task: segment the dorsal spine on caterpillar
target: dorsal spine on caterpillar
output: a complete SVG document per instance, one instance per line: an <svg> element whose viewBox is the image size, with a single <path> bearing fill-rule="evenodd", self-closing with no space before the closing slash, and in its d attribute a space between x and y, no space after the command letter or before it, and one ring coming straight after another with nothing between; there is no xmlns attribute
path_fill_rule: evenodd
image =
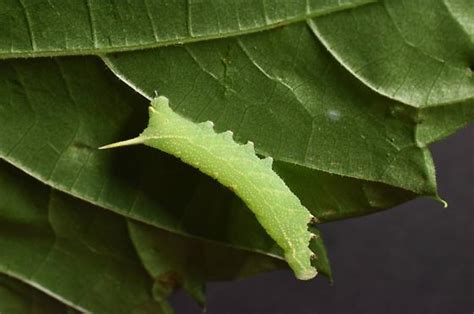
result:
<svg viewBox="0 0 474 314"><path fill-rule="evenodd" d="M242 145L235 142L231 130L219 134L214 131L212 122L195 123L174 112L169 106L167 97L160 96L151 100L149 125L139 137L129 140L100 147L107 148L138 144L143 144L156 148L173 155L211 176L224 185L232 189L247 205L267 232L283 250L286 261L293 270L297 278L304 280L310 279L316 276L317 270L310 264L315 255L309 248L309 243L314 235L308 231L308 224L317 220L314 216L305 208L284 182L272 169L273 158L260 159L255 153L252 142Z"/></svg>

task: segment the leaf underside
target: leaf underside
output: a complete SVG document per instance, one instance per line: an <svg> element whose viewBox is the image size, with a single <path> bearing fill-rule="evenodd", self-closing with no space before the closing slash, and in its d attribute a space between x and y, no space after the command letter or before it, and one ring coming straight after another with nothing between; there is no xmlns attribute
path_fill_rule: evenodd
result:
<svg viewBox="0 0 474 314"><path fill-rule="evenodd" d="M148 102L157 91L173 100L173 110L195 122L214 121L216 132L233 131L236 142L254 141L257 155L275 157L274 169L310 212L324 222L364 215L386 209L419 196L438 198L434 166L428 146L474 121L474 7L469 0L384 0L234 1L231 5L218 0L180 2L167 0L138 2L0 0L0 159L0 309L2 313L98 311L171 313L165 296L180 286L203 305L205 281L235 279L285 267L281 249L266 233L243 202L223 186L171 156L149 148L135 147L126 150L99 152L96 147L134 136L146 126ZM321 238L310 245L318 255L315 266L330 277L329 261ZM129 289L137 292L130 298Z"/></svg>

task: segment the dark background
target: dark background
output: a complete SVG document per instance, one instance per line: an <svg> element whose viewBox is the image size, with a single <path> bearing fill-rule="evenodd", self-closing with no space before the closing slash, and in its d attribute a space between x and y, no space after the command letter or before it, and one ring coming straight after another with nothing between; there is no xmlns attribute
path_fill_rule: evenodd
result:
<svg viewBox="0 0 474 314"><path fill-rule="evenodd" d="M409 314L413 313L468 314L474 313L474 231L474 126L471 126L431 147L437 170L439 190L442 197L448 201L449 206L446 210L438 203L430 199L418 199L389 210L360 218L325 224L321 226L331 261L335 282L331 287L323 276L309 282L296 281L290 271L281 271L264 274L252 278L231 282L211 283L207 285L208 314L325 314L342 313L359 314L400 313ZM189 298L180 292L170 298L178 314L199 314L202 310Z"/></svg>

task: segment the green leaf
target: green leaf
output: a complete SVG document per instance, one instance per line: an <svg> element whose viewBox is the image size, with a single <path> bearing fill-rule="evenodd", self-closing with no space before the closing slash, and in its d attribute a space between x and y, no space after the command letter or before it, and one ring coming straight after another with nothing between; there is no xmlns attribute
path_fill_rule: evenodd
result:
<svg viewBox="0 0 474 314"><path fill-rule="evenodd" d="M474 120L474 76L472 70L474 63L474 29L473 25L474 13L472 2L465 0L433 0L427 1L417 0L409 1L383 0L376 3L352 10L310 20L309 24L314 33L337 60L355 76L375 91L390 98L417 109L418 121L421 131L415 134L418 141L425 144L446 136Z"/></svg>
<svg viewBox="0 0 474 314"><path fill-rule="evenodd" d="M11 314L22 314L26 313L45 314L52 314L79 313L45 294L20 281L2 274L0 274L0 313Z"/></svg>
<svg viewBox="0 0 474 314"><path fill-rule="evenodd" d="M139 49L213 39L266 30L296 22L300 22L312 17L369 3L374 0L270 0L264 1L240 0L229 3L218 0L196 1L172 1L168 0L150 1L134 1L130 2L93 0L84 1L76 0L65 2L61 0L42 1L24 0L19 1L9 0L0 0L0 58L31 57L56 55L91 54Z"/></svg>
<svg viewBox="0 0 474 314"><path fill-rule="evenodd" d="M124 219L68 196L58 193L28 177L3 162L0 165L0 225L0 272L18 279L41 290L65 304L79 311L106 313L161 313L162 305L153 300L151 293L151 281L141 264L129 239Z"/></svg>

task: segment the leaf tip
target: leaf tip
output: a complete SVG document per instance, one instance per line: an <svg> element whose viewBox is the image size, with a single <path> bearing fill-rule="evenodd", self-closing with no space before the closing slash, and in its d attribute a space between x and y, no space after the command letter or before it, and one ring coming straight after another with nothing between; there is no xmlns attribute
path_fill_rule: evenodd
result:
<svg viewBox="0 0 474 314"><path fill-rule="evenodd" d="M440 197L437 193L431 197L436 201L442 204L443 208L447 208L448 206L448 202Z"/></svg>
<svg viewBox="0 0 474 314"><path fill-rule="evenodd" d="M439 201L442 203L443 207L443 208L447 208L448 206L447 200L446 202L444 199L439 198Z"/></svg>

